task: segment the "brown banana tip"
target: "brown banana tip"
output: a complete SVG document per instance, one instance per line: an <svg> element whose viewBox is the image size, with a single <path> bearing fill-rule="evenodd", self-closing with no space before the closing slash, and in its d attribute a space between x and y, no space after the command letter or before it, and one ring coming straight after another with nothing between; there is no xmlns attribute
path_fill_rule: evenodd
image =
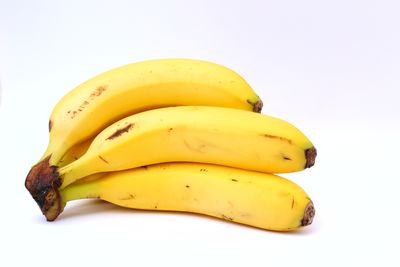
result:
<svg viewBox="0 0 400 267"><path fill-rule="evenodd" d="M52 221L56 219L63 209L63 207L60 194L58 189L61 185L61 181L58 174L56 166L50 166L49 162L50 156L47 157L32 167L26 178L25 183L25 187L30 193L33 198L39 206L42 212L45 216L48 221Z"/></svg>
<svg viewBox="0 0 400 267"><path fill-rule="evenodd" d="M315 164L315 160L317 155L317 150L313 147L306 150L305 149L305 153L306 161L305 168L309 168L313 166Z"/></svg>
<svg viewBox="0 0 400 267"><path fill-rule="evenodd" d="M313 219L315 215L315 209L312 201L310 201L306 207L304 213L304 215L301 221L301 226L305 226L310 225L313 221Z"/></svg>
<svg viewBox="0 0 400 267"><path fill-rule="evenodd" d="M262 107L263 107L263 103L261 99L260 98L257 102L253 103L253 112L261 113Z"/></svg>

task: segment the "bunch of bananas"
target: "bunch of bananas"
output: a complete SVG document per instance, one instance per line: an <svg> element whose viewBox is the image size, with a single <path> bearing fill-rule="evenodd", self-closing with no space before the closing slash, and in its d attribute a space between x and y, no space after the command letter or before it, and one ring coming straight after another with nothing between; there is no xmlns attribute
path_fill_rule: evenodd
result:
<svg viewBox="0 0 400 267"><path fill-rule="evenodd" d="M299 171L314 165L316 154L314 146L300 130L284 120L261 114L262 102L254 91L242 77L233 71L220 65L204 61L185 59L159 59L130 64L103 73L78 86L62 98L52 112L49 123L50 140L46 151L38 163L32 167L24 184L49 222L55 220L62 211L68 201L87 198L99 198L120 206L138 209L179 211L203 214L234 222L270 230L287 231L311 224L314 214L313 204L305 191L293 182L273 174Z"/></svg>

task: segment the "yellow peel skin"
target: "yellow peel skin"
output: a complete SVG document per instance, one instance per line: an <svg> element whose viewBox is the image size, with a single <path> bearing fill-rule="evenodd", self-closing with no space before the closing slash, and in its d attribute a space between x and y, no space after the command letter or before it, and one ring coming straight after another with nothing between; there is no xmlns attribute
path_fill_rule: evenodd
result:
<svg viewBox="0 0 400 267"><path fill-rule="evenodd" d="M83 156L90 146L94 138L91 138L79 144L75 145L69 149L59 161L58 166L58 167L62 167L78 159Z"/></svg>
<svg viewBox="0 0 400 267"><path fill-rule="evenodd" d="M290 231L306 225L311 224L314 214L314 210L311 200L303 189L296 184L284 178L275 175L243 170L216 165L193 163L166 163L122 171L107 173L100 178L89 181L77 182L60 191L63 201L66 202L78 199L91 198L99 198L117 205L129 208L149 210L176 211L189 212L207 215L233 222L276 231Z"/></svg>
<svg viewBox="0 0 400 267"><path fill-rule="evenodd" d="M160 107L184 105L198 105L230 107L239 109L260 111L262 103L257 95L244 79L234 71L220 65L205 61L186 59L159 59L135 63L116 68L101 74L83 83L64 96L54 108L50 118L49 125L50 133L48 146L42 160L50 156L49 165L54 166L59 166L59 161L70 148L94 136L100 131L109 125L129 115L143 111Z"/></svg>
<svg viewBox="0 0 400 267"><path fill-rule="evenodd" d="M215 164L268 173L282 173L299 171L311 166L314 162L315 156L308 158L307 151L315 151L312 143L301 131L286 121L273 117L252 112L228 108L197 106L183 106L157 109L136 114L125 118L110 126L97 135L86 153L79 159L59 169L58 173L62 182L61 189L78 180L93 173L123 170L158 163L183 161Z"/></svg>

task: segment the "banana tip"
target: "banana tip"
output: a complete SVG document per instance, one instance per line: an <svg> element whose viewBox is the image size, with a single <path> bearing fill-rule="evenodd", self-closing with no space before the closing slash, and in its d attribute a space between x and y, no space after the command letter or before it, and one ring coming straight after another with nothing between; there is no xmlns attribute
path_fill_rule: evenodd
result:
<svg viewBox="0 0 400 267"><path fill-rule="evenodd" d="M306 226L311 224L315 215L315 209L312 201L310 201L306 207L304 213L304 215L301 222L301 226Z"/></svg>
<svg viewBox="0 0 400 267"><path fill-rule="evenodd" d="M262 107L263 107L263 103L261 99L260 99L254 103L253 106L253 112L261 113Z"/></svg>
<svg viewBox="0 0 400 267"><path fill-rule="evenodd" d="M26 188L30 193L33 198L39 206L42 212L45 216L48 221L54 221L62 211L63 207L61 203L61 197L58 189L61 185L61 181L58 174L56 166L50 166L49 159L50 161L50 156L47 157L32 167L26 178L25 183Z"/></svg>
<svg viewBox="0 0 400 267"><path fill-rule="evenodd" d="M305 151L306 163L305 168L309 168L313 166L315 164L315 160L317 155L317 149L316 151L315 147L312 147L306 150Z"/></svg>

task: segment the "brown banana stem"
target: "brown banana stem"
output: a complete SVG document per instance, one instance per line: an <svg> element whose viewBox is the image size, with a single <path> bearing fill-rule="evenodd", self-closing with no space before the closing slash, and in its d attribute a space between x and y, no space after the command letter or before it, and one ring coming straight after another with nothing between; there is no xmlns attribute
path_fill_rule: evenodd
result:
<svg viewBox="0 0 400 267"><path fill-rule="evenodd" d="M25 182L25 186L30 193L33 198L39 206L42 212L45 216L48 221L52 221L56 219L63 209L61 197L59 192L59 188L62 183L57 170L57 166L50 166L49 162L51 155L50 155L32 167L26 178Z"/></svg>

